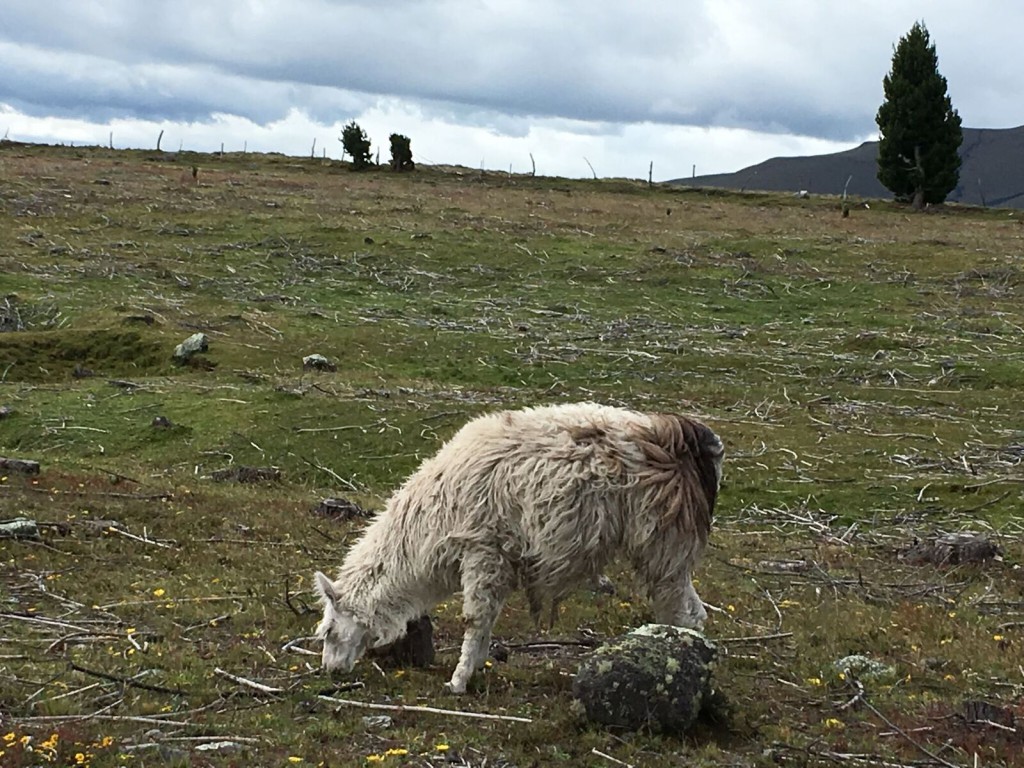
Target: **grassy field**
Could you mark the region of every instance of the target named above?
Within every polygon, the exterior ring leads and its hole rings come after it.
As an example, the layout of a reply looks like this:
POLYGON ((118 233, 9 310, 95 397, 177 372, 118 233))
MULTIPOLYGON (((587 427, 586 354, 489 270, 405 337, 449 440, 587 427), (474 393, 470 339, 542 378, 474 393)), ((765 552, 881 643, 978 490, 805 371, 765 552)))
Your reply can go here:
POLYGON ((953 208, 920 214, 876 201, 841 218, 838 201, 680 189, 625 181, 571 181, 445 169, 356 174, 337 163, 264 155, 197 156, 4 144, 0 146, 0 409, 0 456, 40 462, 40 475, 0 472, 0 522, 22 516, 38 523, 40 538, 0 539, 0 765, 425 766, 1024 765, 1024 584, 1021 573, 1024 437, 1024 227, 1019 212, 953 208), (610 733, 581 726, 569 713, 572 675, 588 643, 619 634, 651 618, 627 571, 612 570, 617 595, 574 594, 551 633, 538 637, 520 597, 507 606, 496 633, 512 653, 489 667, 464 698, 443 693, 462 636, 457 598, 433 614, 438 663, 430 669, 394 669, 363 660, 352 674, 332 681, 317 668, 312 571, 335 568, 360 524, 315 513, 321 498, 340 495, 371 509, 467 419, 493 408, 578 400, 690 413, 705 419, 727 443, 726 475, 709 553, 697 576, 722 657, 715 685, 729 704, 685 738, 610 733), (982 533, 1002 548, 1001 560, 937 565, 906 554, 946 532, 982 533), (425 706, 530 719, 485 720, 440 713, 370 710, 323 701, 322 694, 364 703, 425 706), (172 362, 173 347, 198 330, 209 336, 209 351, 183 366, 172 362), (218 471, 273 466, 277 482, 218 482, 218 471), (302 357, 316 352, 331 359, 337 372, 303 371, 302 357), (835 664, 853 653, 879 663, 879 673, 835 664))

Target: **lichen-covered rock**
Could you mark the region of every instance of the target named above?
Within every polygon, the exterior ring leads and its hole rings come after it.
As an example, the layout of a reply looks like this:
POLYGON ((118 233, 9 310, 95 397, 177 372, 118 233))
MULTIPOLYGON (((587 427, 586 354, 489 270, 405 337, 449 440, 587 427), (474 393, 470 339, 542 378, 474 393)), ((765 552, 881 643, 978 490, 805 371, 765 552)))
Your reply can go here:
POLYGON ((711 689, 711 677, 717 656, 717 647, 700 632, 673 626, 652 624, 641 627, 601 646, 581 665, 573 685, 574 707, 580 715, 595 723, 632 730, 644 728, 667 733, 682 733, 694 724, 711 689))
POLYGON ((833 666, 837 674, 851 674, 858 679, 869 680, 894 680, 896 676, 896 668, 862 654, 854 654, 835 660, 833 666))
POLYGON ((304 370, 313 370, 331 372, 337 372, 337 365, 321 354, 314 353, 303 357, 302 360, 304 370))
POLYGON ((207 351, 209 344, 207 336, 202 333, 196 333, 186 339, 175 348, 174 353, 174 358, 180 362, 186 362, 195 354, 207 351))

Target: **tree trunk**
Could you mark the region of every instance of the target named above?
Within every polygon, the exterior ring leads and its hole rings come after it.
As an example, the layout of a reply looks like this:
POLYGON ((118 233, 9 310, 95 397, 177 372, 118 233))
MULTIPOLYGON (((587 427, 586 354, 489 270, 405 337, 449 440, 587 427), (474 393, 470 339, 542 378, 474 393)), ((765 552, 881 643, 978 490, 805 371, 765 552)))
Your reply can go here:
POLYGON ((919 211, 924 209, 924 169, 922 163, 920 145, 915 145, 914 151, 915 159, 915 169, 917 180, 912 203, 913 209, 919 211))

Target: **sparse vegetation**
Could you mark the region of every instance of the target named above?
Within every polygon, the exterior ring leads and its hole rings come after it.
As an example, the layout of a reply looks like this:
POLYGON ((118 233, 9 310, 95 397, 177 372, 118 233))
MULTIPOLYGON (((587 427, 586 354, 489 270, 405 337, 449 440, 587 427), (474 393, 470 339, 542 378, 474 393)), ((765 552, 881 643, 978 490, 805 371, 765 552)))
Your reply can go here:
POLYGON ((880 202, 841 220, 836 199, 682 190, 637 182, 573 181, 419 168, 416 174, 339 174, 318 160, 238 153, 171 160, 152 153, 9 145, 0 152, 0 456, 40 461, 39 475, 0 471, 0 522, 19 517, 37 522, 39 537, 0 539, 0 765, 91 764, 486 766, 615 765, 592 750, 637 766, 895 765, 1023 766, 1024 583, 1020 580, 1024 444, 1024 255, 1017 212, 952 207, 908 221, 903 207, 880 202), (521 596, 506 607, 496 628, 496 658, 462 699, 442 693, 462 635, 458 602, 444 603, 433 616, 438 660, 430 669, 398 669, 361 662, 350 677, 327 679, 308 639, 319 617, 311 588, 313 570, 335 568, 361 519, 342 521, 316 510, 326 495, 372 509, 468 418, 490 408, 585 399, 696 414, 723 436, 728 456, 716 523, 697 589, 711 607, 707 634, 720 643, 715 709, 686 739, 579 728, 569 705, 572 674, 589 647, 651 618, 625 568, 611 570, 618 594, 577 593, 564 601, 553 634, 537 638, 521 596), (1001 560, 928 560, 919 546, 944 532, 975 531, 1000 546, 1001 560), (198 330, 210 338, 201 365, 175 365, 173 347, 198 330), (462 709, 532 721, 482 720, 431 712, 359 709, 356 704, 462 709), (337 371, 303 370, 302 358, 318 352, 337 364, 337 371), (204 169, 195 186, 177 183, 193 162, 204 169), (241 467, 272 468, 276 473, 218 472, 241 467))
POLYGON ((926 204, 942 203, 958 183, 961 160, 958 150, 963 140, 960 118, 947 92, 947 80, 939 73, 936 49, 923 22, 916 22, 895 48, 890 72, 883 80, 885 100, 878 111, 876 119, 880 132, 877 179, 901 201, 910 202, 919 210, 926 204))

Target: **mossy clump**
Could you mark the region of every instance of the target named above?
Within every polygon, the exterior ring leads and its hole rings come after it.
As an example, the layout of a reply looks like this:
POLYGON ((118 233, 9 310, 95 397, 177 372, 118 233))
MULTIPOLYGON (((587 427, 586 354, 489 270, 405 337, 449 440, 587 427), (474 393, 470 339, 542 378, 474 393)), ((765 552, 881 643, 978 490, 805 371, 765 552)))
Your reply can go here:
POLYGON ((35 382, 67 379, 78 372, 88 369, 100 375, 115 376, 154 374, 166 368, 167 355, 160 341, 145 338, 139 331, 119 329, 98 329, 82 330, 62 329, 63 330, 28 331, 0 334, 0 367, 6 371, 6 380, 35 382))
POLYGON ((717 647, 698 631, 664 625, 645 625, 598 648, 581 666, 573 684, 574 710, 588 720, 607 726, 636 730, 643 728, 666 733, 683 733, 697 721, 705 701, 711 692, 711 677, 717 656, 717 647))

